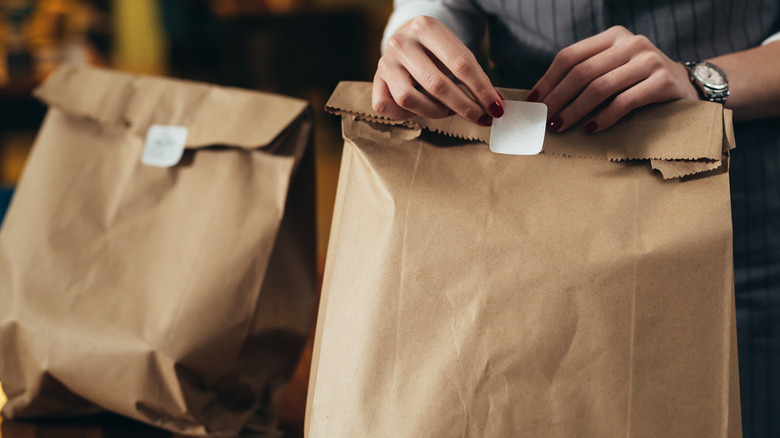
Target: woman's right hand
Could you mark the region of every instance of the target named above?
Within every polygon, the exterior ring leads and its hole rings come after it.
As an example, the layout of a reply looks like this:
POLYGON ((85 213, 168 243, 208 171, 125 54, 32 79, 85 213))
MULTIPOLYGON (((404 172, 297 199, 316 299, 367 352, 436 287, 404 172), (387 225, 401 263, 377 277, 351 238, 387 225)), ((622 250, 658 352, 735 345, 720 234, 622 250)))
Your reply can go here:
POLYGON ((418 115, 433 119, 443 118, 455 113, 483 126, 490 126, 493 118, 500 118, 504 112, 501 96, 495 89, 472 53, 449 28, 433 17, 419 16, 406 23, 389 38, 386 50, 380 59, 373 83, 372 107, 377 114, 393 119, 402 120, 418 115), (474 99, 456 85, 451 76, 455 77, 472 93, 474 99))

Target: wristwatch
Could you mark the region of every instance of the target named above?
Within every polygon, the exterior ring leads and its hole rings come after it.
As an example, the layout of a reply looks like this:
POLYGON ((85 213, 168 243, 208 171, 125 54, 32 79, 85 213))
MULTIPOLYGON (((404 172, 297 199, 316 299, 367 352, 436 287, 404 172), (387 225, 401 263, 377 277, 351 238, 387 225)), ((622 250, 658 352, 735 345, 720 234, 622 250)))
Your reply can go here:
POLYGON ((730 93, 726 74, 719 68, 711 63, 704 61, 699 61, 695 62, 683 62, 689 73, 689 77, 692 83, 697 89, 701 98, 713 102, 724 104, 730 93))

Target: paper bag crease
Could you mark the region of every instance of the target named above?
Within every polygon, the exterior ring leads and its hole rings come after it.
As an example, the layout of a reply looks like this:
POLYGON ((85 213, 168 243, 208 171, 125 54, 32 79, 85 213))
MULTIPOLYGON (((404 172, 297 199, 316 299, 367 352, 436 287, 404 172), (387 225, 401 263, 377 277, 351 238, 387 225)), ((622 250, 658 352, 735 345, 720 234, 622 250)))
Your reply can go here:
MULTIPOLYGON (((652 105, 634 111, 620 122, 625 128, 620 130, 607 130, 597 135, 586 134, 581 123, 560 134, 546 135, 542 153, 568 157, 606 159, 612 161, 637 160, 650 160, 654 169, 659 170, 665 179, 677 178, 718 168, 722 160, 728 159, 723 154, 723 130, 720 126, 727 111, 720 105, 707 102, 689 101, 675 101, 652 105), (701 126, 700 130, 684 129, 689 126, 701 126)), ((477 126, 457 115, 435 120, 417 116, 405 121, 394 121, 378 115, 373 110, 370 99, 370 83, 342 82, 337 87, 326 106, 329 111, 338 115, 349 114, 371 122, 427 130, 458 138, 488 144, 490 128, 477 126)), ((500 89, 508 99, 525 99, 527 91, 500 89)))

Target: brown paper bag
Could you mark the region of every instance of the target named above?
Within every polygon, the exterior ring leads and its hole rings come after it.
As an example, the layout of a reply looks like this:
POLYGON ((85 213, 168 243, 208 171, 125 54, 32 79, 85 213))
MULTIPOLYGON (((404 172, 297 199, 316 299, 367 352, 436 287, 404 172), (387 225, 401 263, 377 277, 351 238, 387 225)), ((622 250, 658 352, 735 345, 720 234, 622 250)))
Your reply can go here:
POLYGON ((311 110, 305 102, 267 94, 85 68, 63 67, 36 92, 50 107, 0 234, 0 380, 9 400, 2 413, 8 418, 75 415, 107 410, 187 435, 235 436, 244 425, 263 436, 275 436, 275 409, 305 341, 316 298, 311 110), (184 156, 174 167, 153 167, 140 163, 150 125, 180 125, 189 129, 184 156))
MULTIPOLYGON (((307 412, 308 438, 543 437, 740 437, 740 423, 735 338, 731 229, 727 151, 734 147, 729 114, 716 104, 680 101, 642 108, 603 134, 587 135, 580 125, 561 135, 546 135, 543 154, 529 157, 492 154, 486 144, 490 131, 457 117, 436 121, 417 118, 400 125, 380 118, 370 110, 370 84, 342 83, 329 101, 329 110, 342 115, 345 145, 321 301, 307 412)), ((508 99, 525 100, 526 92, 503 90, 508 99)))

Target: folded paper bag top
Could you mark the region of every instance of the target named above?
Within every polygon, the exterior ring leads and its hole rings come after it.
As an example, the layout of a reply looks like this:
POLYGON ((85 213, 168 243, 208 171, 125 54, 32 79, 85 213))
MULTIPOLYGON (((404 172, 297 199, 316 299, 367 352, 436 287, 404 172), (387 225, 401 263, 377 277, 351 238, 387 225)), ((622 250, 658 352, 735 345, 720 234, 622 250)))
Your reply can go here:
POLYGON ((179 86, 173 87, 170 80, 148 76, 142 76, 113 72, 109 75, 104 70, 66 65, 59 69, 40 87, 35 91, 35 96, 49 105, 69 113, 109 125, 126 126, 133 132, 141 137, 145 136, 151 125, 163 125, 186 126, 189 131, 186 148, 196 148, 213 145, 224 145, 252 149, 266 146, 279 136, 308 106, 306 101, 266 93, 213 86, 196 82, 179 81, 179 86))
MULTIPOLYGON (((734 148, 734 141, 730 110, 724 109, 721 105, 709 102, 682 100, 647 106, 634 111, 619 121, 620 129, 609 129, 595 135, 588 134, 583 130, 584 121, 564 132, 545 136, 543 154, 585 158, 605 159, 613 161, 638 160, 649 160, 653 168, 659 170, 665 179, 678 178, 720 168, 729 151, 734 148)), ((379 123, 425 129, 451 136, 488 144, 490 136, 490 128, 476 125, 458 115, 442 119, 429 119, 418 115, 406 121, 397 121, 384 118, 373 111, 371 103, 370 83, 358 82, 342 82, 337 87, 326 106, 330 112, 340 115, 353 115, 359 118, 379 123)), ((525 100, 528 92, 523 90, 499 89, 507 100, 525 100)))
POLYGON ((316 266, 311 108, 304 101, 259 92, 65 65, 35 92, 50 108, 32 150, 0 234, 0 380, 9 399, 2 413, 7 418, 82 415, 106 410, 191 436, 235 436, 243 428, 253 428, 261 436, 276 436, 276 410, 304 345, 316 299, 316 266), (176 126, 187 129, 185 160, 169 168, 149 167, 140 161, 150 125, 176 126))

